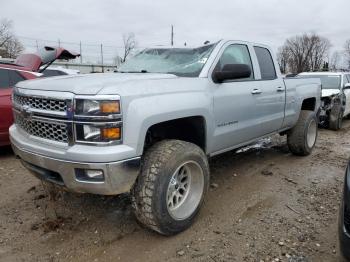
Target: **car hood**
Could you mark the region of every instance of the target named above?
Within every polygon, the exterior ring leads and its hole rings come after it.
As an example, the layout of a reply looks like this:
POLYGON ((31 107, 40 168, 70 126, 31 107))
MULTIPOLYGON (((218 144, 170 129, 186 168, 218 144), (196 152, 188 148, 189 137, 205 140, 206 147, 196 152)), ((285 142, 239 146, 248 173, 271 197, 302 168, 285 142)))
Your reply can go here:
POLYGON ((142 86, 144 91, 139 90, 138 92, 145 92, 145 86, 152 86, 148 83, 152 81, 154 87, 154 80, 162 80, 177 79, 177 76, 170 74, 133 73, 96 73, 94 74, 89 74, 71 75, 55 77, 36 79, 29 81, 25 81, 17 83, 17 87, 26 89, 37 90, 55 91, 70 92, 79 95, 95 95, 99 93, 108 94, 106 93, 115 94, 119 94, 127 92, 135 92, 135 88, 142 86))
POLYGON ((15 64, 29 69, 30 70, 36 72, 40 72, 40 67, 51 63, 58 59, 68 60, 73 59, 81 55, 67 50, 63 48, 55 48, 46 46, 37 53, 29 54, 23 54, 19 56, 18 57, 15 61, 15 64))
POLYGON ((322 97, 327 97, 337 94, 341 93, 340 92, 340 90, 338 89, 322 89, 322 97))

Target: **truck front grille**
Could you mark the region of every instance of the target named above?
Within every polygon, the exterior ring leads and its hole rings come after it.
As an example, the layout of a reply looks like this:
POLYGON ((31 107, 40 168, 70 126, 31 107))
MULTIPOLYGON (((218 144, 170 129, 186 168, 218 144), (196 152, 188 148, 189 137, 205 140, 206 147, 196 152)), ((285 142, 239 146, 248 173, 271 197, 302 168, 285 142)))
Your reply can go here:
POLYGON ((67 103, 65 100, 51 99, 46 98, 38 97, 23 96, 18 94, 14 94, 13 99, 14 103, 18 105, 23 106, 25 105, 30 107, 31 108, 35 109, 51 111, 62 112, 66 112, 67 108, 67 103))
POLYGON ((58 123, 38 121, 39 120, 25 118, 19 114, 15 112, 15 121, 16 125, 29 134, 41 138, 51 140, 64 143, 68 143, 68 131, 66 123, 58 123))

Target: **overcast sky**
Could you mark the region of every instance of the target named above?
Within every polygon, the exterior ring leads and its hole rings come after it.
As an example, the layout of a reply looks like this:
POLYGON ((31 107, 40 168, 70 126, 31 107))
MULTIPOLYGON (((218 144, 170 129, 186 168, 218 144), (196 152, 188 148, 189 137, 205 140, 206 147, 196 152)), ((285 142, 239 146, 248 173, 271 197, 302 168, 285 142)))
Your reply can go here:
POLYGON ((173 23, 175 30, 175 44, 181 45, 185 42, 191 45, 202 44, 205 40, 216 41, 222 38, 245 40, 269 44, 276 50, 288 37, 305 32, 316 32, 330 39, 334 49, 342 49, 346 39, 350 39, 350 0, 226 0, 200 0, 196 1, 186 0, 105 0, 101 1, 83 0, 66 1, 40 0, 25 1, 21 0, 3 0, 0 9, 0 18, 13 19, 16 35, 34 38, 78 42, 109 45, 118 46, 122 45, 122 33, 134 32, 136 36, 139 46, 170 44, 170 27, 173 23))

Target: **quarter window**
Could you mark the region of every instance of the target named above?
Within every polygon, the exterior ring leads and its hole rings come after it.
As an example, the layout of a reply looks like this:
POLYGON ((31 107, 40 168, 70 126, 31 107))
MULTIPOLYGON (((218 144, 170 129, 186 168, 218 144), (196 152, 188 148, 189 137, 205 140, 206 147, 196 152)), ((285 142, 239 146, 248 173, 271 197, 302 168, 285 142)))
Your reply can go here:
POLYGON ((11 87, 10 86, 9 75, 8 70, 4 69, 0 69, 0 89, 7 88, 11 87))
POLYGON ((254 47, 255 53, 256 53, 260 69, 261 75, 262 80, 272 80, 277 78, 275 77, 277 77, 275 68, 271 54, 269 50, 265 48, 259 47, 254 47))
POLYGON ((248 78, 241 79, 238 81, 247 80, 252 80, 254 79, 253 70, 251 59, 248 48, 246 45, 237 44, 233 44, 233 45, 228 46, 224 51, 215 68, 215 70, 222 70, 225 65, 230 64, 244 64, 248 65, 251 69, 252 75, 248 78))

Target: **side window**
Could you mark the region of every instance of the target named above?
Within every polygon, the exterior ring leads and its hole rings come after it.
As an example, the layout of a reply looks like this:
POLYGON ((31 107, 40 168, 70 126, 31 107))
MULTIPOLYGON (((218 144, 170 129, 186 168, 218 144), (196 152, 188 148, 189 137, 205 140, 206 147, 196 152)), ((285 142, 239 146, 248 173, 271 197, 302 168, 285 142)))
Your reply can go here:
POLYGON ((9 75, 8 70, 4 69, 0 69, 0 89, 7 88, 11 87, 10 86, 9 75))
POLYGON ((18 82, 25 80, 25 78, 21 76, 18 72, 11 70, 9 70, 10 85, 11 87, 15 86, 18 82))
POLYGON ((271 54, 269 50, 265 48, 259 47, 254 47, 255 52, 257 56, 258 61, 261 73, 261 76, 262 80, 272 80, 277 78, 275 77, 277 77, 275 68, 271 54))
POLYGON ((230 64, 244 64, 248 65, 251 69, 252 73, 250 77, 242 80, 252 80, 254 79, 253 68, 248 48, 246 45, 238 44, 235 44, 228 46, 224 51, 216 66, 215 70, 222 70, 225 65, 230 64))

